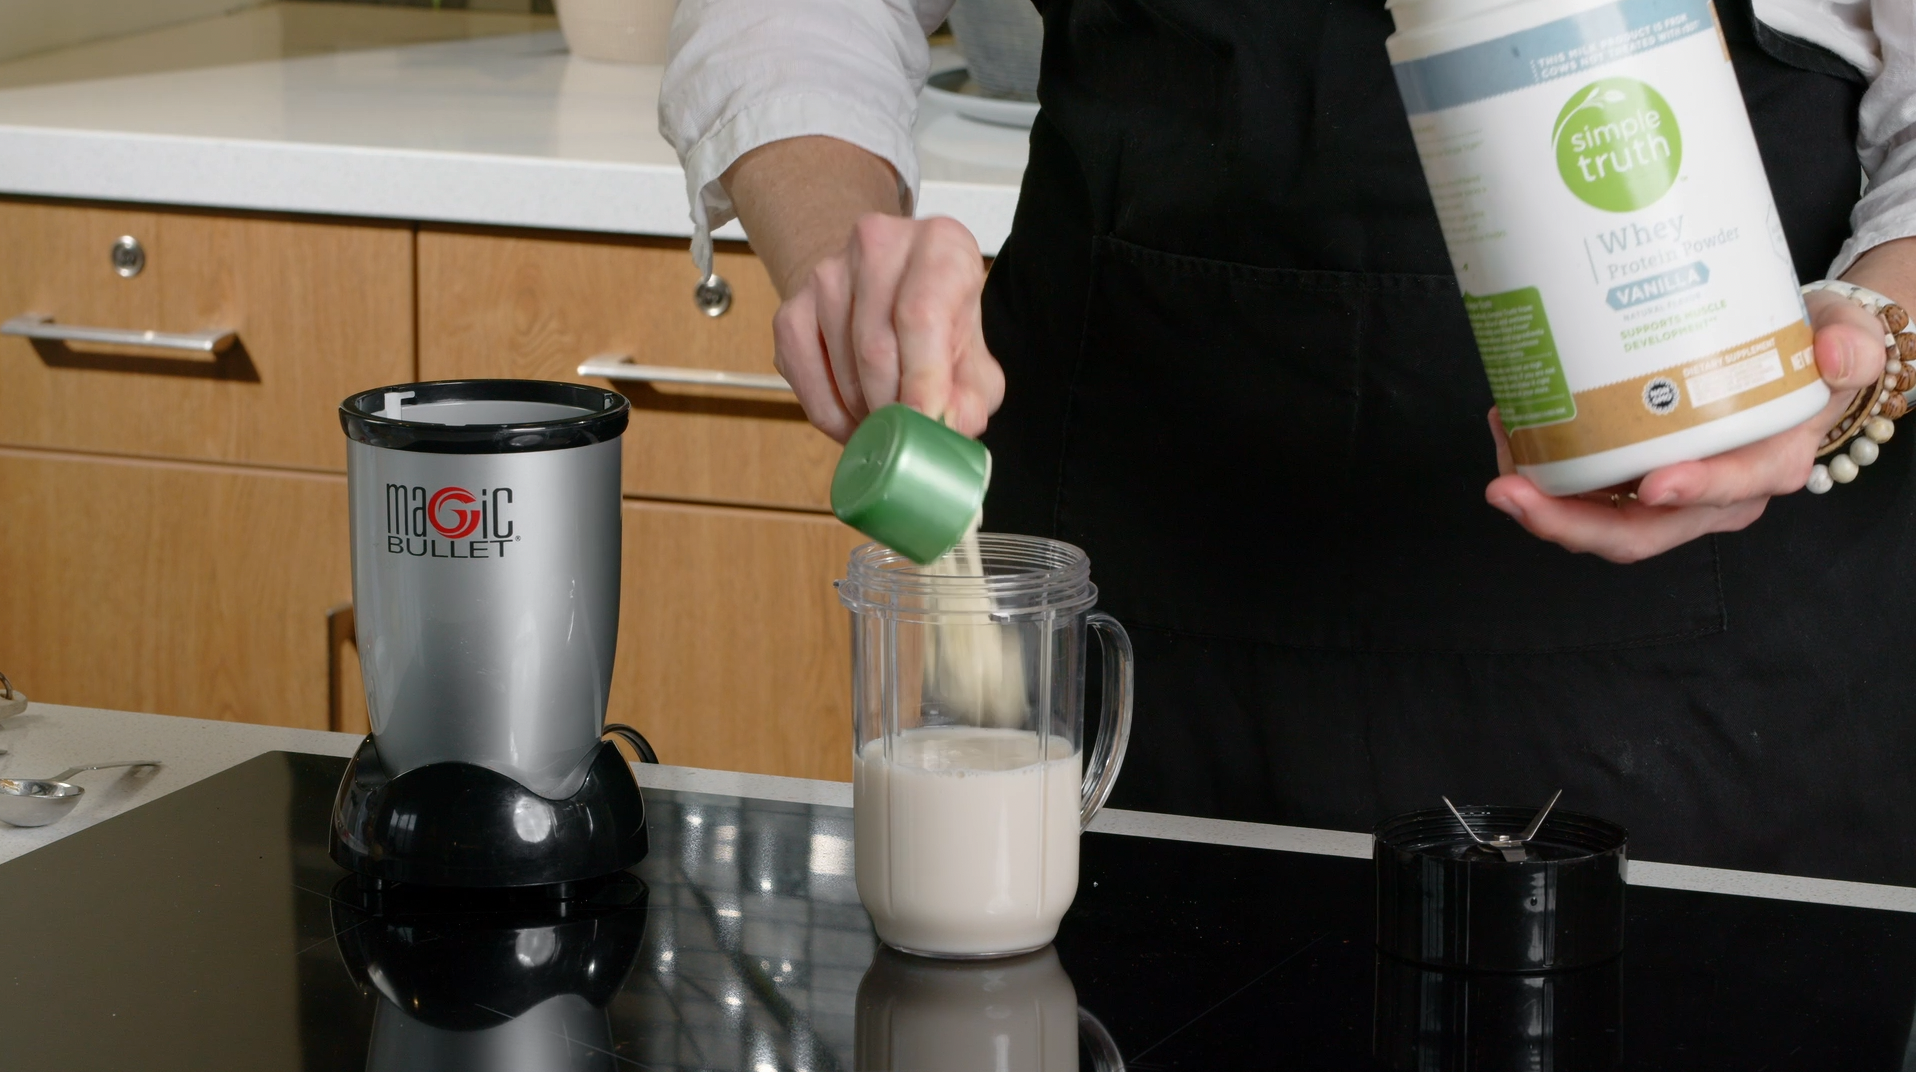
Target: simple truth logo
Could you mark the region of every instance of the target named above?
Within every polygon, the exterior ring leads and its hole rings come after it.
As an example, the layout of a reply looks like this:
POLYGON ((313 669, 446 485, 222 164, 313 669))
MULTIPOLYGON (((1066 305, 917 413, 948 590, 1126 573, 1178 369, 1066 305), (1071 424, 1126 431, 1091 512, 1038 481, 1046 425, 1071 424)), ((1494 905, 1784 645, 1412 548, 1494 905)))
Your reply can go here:
POLYGON ((1663 97, 1646 83, 1630 78, 1608 78, 1591 84, 1574 93, 1560 113, 1552 137, 1559 172, 1570 191, 1586 203, 1609 212, 1626 212, 1643 208, 1659 200, 1674 185, 1682 160, 1682 141, 1675 115, 1663 97))

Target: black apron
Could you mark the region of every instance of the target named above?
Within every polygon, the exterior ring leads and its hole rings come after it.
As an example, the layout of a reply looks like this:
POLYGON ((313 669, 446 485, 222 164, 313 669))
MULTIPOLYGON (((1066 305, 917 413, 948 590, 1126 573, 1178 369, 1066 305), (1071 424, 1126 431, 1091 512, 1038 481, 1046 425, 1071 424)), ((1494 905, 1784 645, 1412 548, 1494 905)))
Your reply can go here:
MULTIPOLYGON (((1483 501, 1496 464, 1484 417, 1491 401, 1382 43, 1392 27, 1381 0, 1046 0, 1041 104, 1015 224, 985 289, 986 338, 1008 373, 1008 399, 986 434, 997 463, 986 516, 993 529, 1055 535, 1087 549, 1105 606, 1131 629, 1139 663, 1135 730, 1114 806, 1354 830, 1439 798, 1524 805, 1564 788, 1563 805, 1626 823, 1642 858, 1916 885, 1916 720, 1904 709, 1916 692, 1916 558, 1907 431, 1860 480, 1827 496, 1778 499, 1749 531, 1696 541, 1639 565, 1618 566, 1538 541, 1483 501)), ((1826 53, 1755 26, 1746 0, 1728 0, 1721 16, 1800 275, 1820 279, 1844 237, 1861 180, 1854 149, 1860 84, 1826 53)))

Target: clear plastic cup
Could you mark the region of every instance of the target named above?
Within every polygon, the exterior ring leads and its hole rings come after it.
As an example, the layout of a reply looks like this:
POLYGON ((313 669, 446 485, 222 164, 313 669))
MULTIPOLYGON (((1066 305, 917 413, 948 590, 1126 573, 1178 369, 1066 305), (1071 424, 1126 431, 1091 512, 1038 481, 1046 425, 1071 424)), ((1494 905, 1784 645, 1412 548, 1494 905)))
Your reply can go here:
POLYGON ((1050 943, 1077 890, 1079 833, 1106 799, 1120 767, 1129 736, 1133 672, 1130 640, 1115 618, 1093 609, 1097 595, 1084 551, 1065 543, 1025 535, 981 534, 971 555, 967 545, 924 567, 877 543, 855 549, 838 593, 853 617, 854 813, 857 888, 882 941, 905 952, 944 957, 988 957, 1033 951, 1050 943), (1083 710, 1086 632, 1095 632, 1104 646, 1102 712, 1097 739, 1086 755, 1083 710))

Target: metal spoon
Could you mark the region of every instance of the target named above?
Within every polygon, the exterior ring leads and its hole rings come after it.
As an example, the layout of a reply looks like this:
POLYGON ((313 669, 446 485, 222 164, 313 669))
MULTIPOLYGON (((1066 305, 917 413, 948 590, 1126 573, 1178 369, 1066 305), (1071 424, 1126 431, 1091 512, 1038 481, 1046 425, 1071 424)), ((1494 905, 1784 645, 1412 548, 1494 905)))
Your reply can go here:
POLYGON ((1564 792, 1560 789, 1536 815, 1522 833, 1515 837, 1505 834, 1500 834, 1488 839, 1480 837, 1464 818, 1447 796, 1441 798, 1467 834, 1478 847, 1501 854, 1507 862, 1523 862, 1527 859, 1526 844, 1536 836, 1542 824, 1564 792))
POLYGON ((49 779, 0 779, 0 821, 18 827, 35 827, 47 825, 60 819, 76 806, 84 792, 82 787, 70 783, 65 780, 81 772, 124 767, 161 767, 159 761, 122 761, 72 767, 49 779))

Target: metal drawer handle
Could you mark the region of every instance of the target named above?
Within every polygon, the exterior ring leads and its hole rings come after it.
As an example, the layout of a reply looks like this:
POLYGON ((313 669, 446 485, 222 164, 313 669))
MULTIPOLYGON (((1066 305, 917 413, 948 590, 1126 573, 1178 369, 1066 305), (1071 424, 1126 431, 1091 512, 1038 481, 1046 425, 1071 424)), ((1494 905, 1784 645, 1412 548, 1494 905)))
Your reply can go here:
POLYGON ((52 317, 40 314, 22 314, 0 324, 0 334, 19 336, 40 341, 79 342, 205 353, 218 353, 229 348, 236 339, 236 332, 227 328, 188 333, 175 333, 56 324, 52 317))
POLYGON ((603 354, 593 356, 578 366, 577 374, 583 377, 603 378, 618 381, 657 382, 739 388, 793 394, 793 389, 781 376, 771 373, 750 373, 694 368, 634 364, 626 354, 603 354))
POLYGON ((712 318, 722 316, 730 309, 733 299, 733 293, 730 284, 715 272, 711 272, 694 288, 694 303, 705 316, 712 318))

